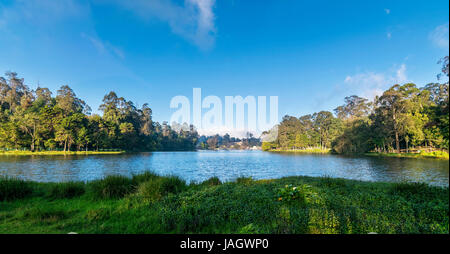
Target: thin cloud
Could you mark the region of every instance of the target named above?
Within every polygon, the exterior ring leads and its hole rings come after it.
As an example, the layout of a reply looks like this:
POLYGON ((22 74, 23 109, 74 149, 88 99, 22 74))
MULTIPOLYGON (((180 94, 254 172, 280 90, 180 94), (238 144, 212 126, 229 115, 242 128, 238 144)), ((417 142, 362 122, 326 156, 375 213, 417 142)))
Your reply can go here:
POLYGON ((430 33, 429 37, 433 44, 438 47, 448 51, 449 45, 449 23, 447 23, 437 27, 430 33))
POLYGON ((84 33, 81 33, 81 37, 89 41, 100 54, 112 54, 124 60, 125 56, 125 55, 123 51, 109 43, 110 42, 105 42, 98 38, 93 36, 88 35, 84 33))
POLYGON ((148 1, 144 0, 122 1, 115 0, 115 4, 127 9, 142 18, 147 20, 152 18, 156 18, 164 22, 168 23, 173 33, 177 34, 198 47, 204 50, 207 50, 213 47, 215 43, 215 36, 217 30, 215 26, 215 15, 213 10, 215 5, 215 0, 185 0, 183 5, 177 4, 171 0, 158 0, 148 1))
POLYGON ((5 27, 12 23, 24 21, 35 26, 38 25, 49 25, 53 24, 57 21, 74 17, 80 17, 88 13, 88 7, 79 3, 79 1, 69 0, 16 0, 9 6, 0 6, 0 28, 5 27))
POLYGON ((386 8, 387 9, 384 9, 385 12, 388 16, 391 12, 391 10, 386 8))
POLYGON ((394 71, 390 71, 382 73, 370 72, 361 73, 347 76, 344 81, 344 85, 346 89, 352 91, 357 94, 366 98, 371 99, 378 95, 381 95, 384 90, 391 86, 395 84, 402 84, 408 82, 407 72, 406 74, 407 69, 406 65, 402 64, 401 66, 394 71))

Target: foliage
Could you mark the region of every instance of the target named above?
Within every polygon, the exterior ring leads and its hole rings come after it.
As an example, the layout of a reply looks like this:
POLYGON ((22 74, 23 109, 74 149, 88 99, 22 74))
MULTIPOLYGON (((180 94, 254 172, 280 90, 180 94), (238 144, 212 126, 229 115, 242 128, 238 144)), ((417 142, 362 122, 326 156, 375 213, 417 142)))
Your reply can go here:
POLYGON ((186 188, 186 184, 181 178, 174 176, 169 177, 160 177, 152 178, 147 181, 140 184, 137 191, 137 195, 147 200, 154 201, 158 201, 163 197, 169 194, 174 194, 178 193, 182 191, 186 188))
MULTIPOLYGON (((299 117, 285 116, 278 127, 277 138, 275 142, 263 143, 263 150, 267 151, 276 150, 301 150, 311 147, 331 148, 338 153, 365 153, 370 151, 388 153, 410 152, 411 148, 422 147, 445 149, 449 149, 449 103, 448 82, 444 83, 431 83, 419 89, 415 84, 409 83, 403 85, 395 84, 371 101, 361 97, 354 95, 345 98, 345 104, 335 108, 336 118, 331 112, 325 111, 299 117)), ((448 77, 448 56, 441 61, 443 65, 441 73, 448 77)))
POLYGON ((208 179, 203 182, 202 181, 202 185, 213 186, 219 185, 222 184, 222 183, 218 177, 212 177, 208 179))
MULTIPOLYGON (((92 200, 90 191, 67 200, 63 194, 59 197, 49 195, 55 183, 34 183, 24 182, 29 186, 34 186, 31 193, 21 198, 2 202, 0 213, 0 233, 66 233, 70 232, 87 233, 348 233, 365 234, 369 232, 386 233, 449 233, 449 196, 448 187, 434 187, 420 183, 396 183, 364 182, 333 178, 295 177, 247 182, 229 182, 218 185, 200 184, 187 185, 173 177, 163 177, 148 173, 144 176, 138 175, 123 184, 124 178, 115 178, 115 187, 126 186, 129 194, 116 199, 104 199, 92 200), (149 200, 149 192, 157 198, 149 200), (284 197, 281 201, 275 197, 284 197)), ((86 183, 86 190, 92 190, 93 185, 98 185, 98 181, 86 183)), ((74 183, 59 183, 70 185, 74 183)))
POLYGON ((81 182, 69 182, 65 183, 57 183, 53 185, 51 185, 49 193, 49 197, 62 199, 63 198, 72 198, 80 196, 84 194, 85 192, 85 184, 81 182))
POLYGON ((91 109, 84 101, 78 98, 73 90, 67 85, 61 87, 54 98, 49 89, 39 87, 33 91, 25 84, 24 79, 18 77, 17 73, 7 71, 6 78, 0 77, 0 149, 21 149, 28 148, 30 152, 51 150, 70 151, 116 149, 131 151, 178 150, 194 150, 198 136, 193 126, 175 130, 165 122, 160 124, 152 120, 152 109, 145 103, 141 108, 137 108, 134 103, 123 98, 112 92, 105 95, 99 109, 103 115, 90 115, 91 109))
POLYGON ((290 202, 295 200, 296 201, 303 205, 308 204, 320 203, 320 200, 318 194, 313 190, 312 186, 304 184, 305 185, 295 186, 291 185, 293 184, 288 184, 290 185, 286 185, 282 188, 279 188, 276 197, 277 200, 283 202, 290 202))
POLYGON ((132 180, 126 177, 122 176, 116 176, 112 175, 100 180, 93 181, 89 186, 89 191, 93 198, 98 199, 116 199, 121 198, 128 194, 129 194, 133 191, 133 187, 132 180))
POLYGON ((17 199, 19 199, 30 196, 32 192, 32 187, 30 183, 22 180, 9 178, 0 177, 0 201, 9 201, 17 199))

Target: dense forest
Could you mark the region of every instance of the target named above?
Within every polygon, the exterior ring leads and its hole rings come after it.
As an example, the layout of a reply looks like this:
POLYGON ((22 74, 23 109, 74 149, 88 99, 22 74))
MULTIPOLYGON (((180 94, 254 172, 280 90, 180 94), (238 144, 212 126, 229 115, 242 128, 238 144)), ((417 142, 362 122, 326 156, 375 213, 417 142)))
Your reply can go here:
POLYGON ((172 129, 165 121, 162 125, 152 120, 152 109, 145 103, 141 108, 137 108, 133 103, 111 92, 104 96, 103 103, 99 109, 103 115, 91 114, 91 109, 84 101, 77 97, 73 90, 67 85, 61 87, 53 98, 50 89, 39 87, 32 91, 24 82, 24 79, 18 77, 17 73, 7 72, 5 77, 0 77, 0 149, 28 149, 32 151, 43 150, 86 150, 119 149, 131 151, 178 150, 194 150, 199 136, 193 126, 176 130, 172 129))
MULTIPOLYGON (((289 116, 283 117, 282 121, 278 126, 278 134, 275 142, 263 142, 263 150, 280 149, 284 150, 303 149, 310 147, 330 148, 337 153, 360 153, 372 151, 381 152, 407 152, 416 147, 423 147, 449 149, 449 85, 448 81, 444 83, 431 83, 419 89, 415 84, 409 83, 402 85, 397 84, 384 91, 382 95, 375 97, 373 102, 355 95, 345 98, 345 104, 336 108, 333 113, 325 111, 299 117, 289 116)), ((442 66, 442 73, 437 76, 438 80, 449 77, 449 57, 447 56, 439 61, 442 66)))
MULTIPOLYGON (((152 121, 152 110, 146 103, 139 109, 133 103, 111 92, 105 95, 99 109, 103 115, 91 114, 91 108, 77 96, 69 86, 62 86, 54 97, 49 89, 40 87, 32 91, 15 72, 7 72, 5 77, 0 77, 0 149, 57 150, 86 150, 119 149, 132 151, 218 149, 245 149, 260 145, 260 139, 250 136, 241 140, 226 135, 222 136, 199 137, 194 126, 171 126, 166 122, 160 123, 152 121)), ((324 111, 299 117, 285 116, 277 127, 277 139, 272 142, 263 142, 262 146, 263 150, 279 149, 286 150, 312 147, 329 148, 338 153, 359 153, 371 151, 384 152, 399 152, 421 147, 449 149, 449 81, 442 83, 431 83, 421 88, 412 83, 392 86, 372 101, 355 95, 345 98, 345 104, 336 108, 334 112, 324 111)), ((447 56, 439 61, 442 66, 442 73, 438 75, 438 80, 449 77, 449 57, 447 56)))
POLYGON ((205 150, 225 149, 232 150, 243 150, 250 149, 254 147, 261 147, 261 140, 253 136, 253 134, 248 132, 244 138, 231 137, 228 133, 222 136, 217 134, 213 136, 206 136, 202 135, 198 140, 197 148, 205 150))

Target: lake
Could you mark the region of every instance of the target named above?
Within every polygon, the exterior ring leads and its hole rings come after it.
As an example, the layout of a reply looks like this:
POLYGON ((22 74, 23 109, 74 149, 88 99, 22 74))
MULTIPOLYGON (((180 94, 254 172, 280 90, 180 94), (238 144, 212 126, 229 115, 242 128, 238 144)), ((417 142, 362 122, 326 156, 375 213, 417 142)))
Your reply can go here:
POLYGON ((440 186, 449 186, 449 162, 444 160, 353 156, 302 154, 283 154, 258 151, 201 151, 197 152, 162 152, 110 155, 68 156, 0 156, 0 175, 42 182, 86 181, 103 178, 108 175, 118 174, 128 176, 151 170, 161 175, 178 175, 188 182, 195 181, 202 181, 214 176, 218 177, 223 181, 230 181, 242 176, 251 177, 255 179, 268 179, 289 176, 326 176, 371 181, 399 181, 422 182, 440 186))

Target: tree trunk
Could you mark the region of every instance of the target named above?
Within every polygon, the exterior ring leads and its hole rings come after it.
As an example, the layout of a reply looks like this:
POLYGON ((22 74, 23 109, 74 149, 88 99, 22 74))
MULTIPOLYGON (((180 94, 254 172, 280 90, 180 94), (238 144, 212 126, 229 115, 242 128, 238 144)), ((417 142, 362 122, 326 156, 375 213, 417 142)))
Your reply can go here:
POLYGON ((33 126, 33 133, 31 135, 32 140, 31 145, 31 152, 34 152, 35 148, 35 144, 36 130, 36 124, 34 121, 33 126))
POLYGON ((31 152, 34 152, 35 148, 35 142, 34 137, 32 137, 31 148, 31 152))
POLYGON ((395 137, 396 147, 397 153, 400 153, 400 149, 399 136, 398 131, 395 131, 395 137))

